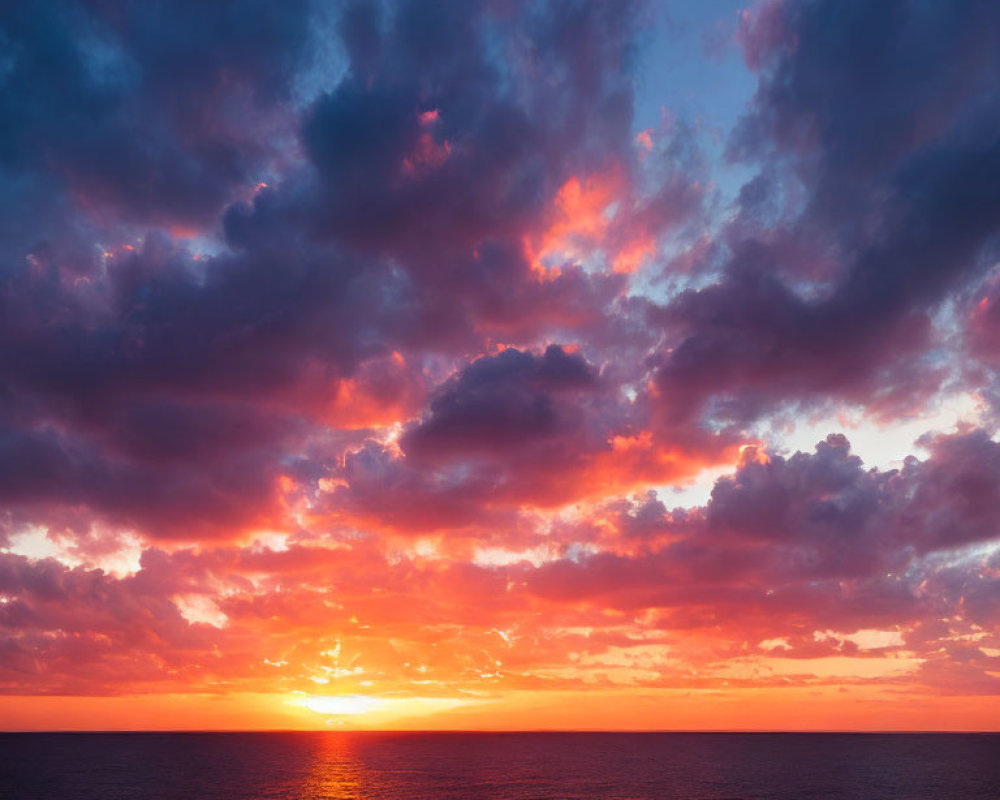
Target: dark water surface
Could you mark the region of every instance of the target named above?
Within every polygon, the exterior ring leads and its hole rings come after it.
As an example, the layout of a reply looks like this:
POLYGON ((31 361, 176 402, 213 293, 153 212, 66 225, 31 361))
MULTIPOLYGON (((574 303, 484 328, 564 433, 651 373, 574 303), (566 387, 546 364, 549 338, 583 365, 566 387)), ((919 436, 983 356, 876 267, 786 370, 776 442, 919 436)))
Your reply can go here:
POLYGON ((459 798, 646 798, 824 800, 830 798, 996 800, 1000 797, 1000 735, 950 734, 807 734, 546 733, 500 734, 330 733, 0 734, 0 797, 54 800, 226 800, 352 798, 405 800, 459 798))

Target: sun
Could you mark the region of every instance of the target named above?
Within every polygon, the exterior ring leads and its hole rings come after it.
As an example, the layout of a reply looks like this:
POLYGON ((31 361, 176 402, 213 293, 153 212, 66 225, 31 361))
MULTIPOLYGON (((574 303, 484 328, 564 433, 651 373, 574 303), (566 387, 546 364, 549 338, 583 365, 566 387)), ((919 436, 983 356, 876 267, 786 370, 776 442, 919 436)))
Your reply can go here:
POLYGON ((319 695, 308 696, 301 701, 302 705, 314 712, 328 715, 343 716, 354 716, 366 714, 377 709, 381 704, 378 699, 362 695, 351 694, 353 695, 333 695, 329 696, 319 695))

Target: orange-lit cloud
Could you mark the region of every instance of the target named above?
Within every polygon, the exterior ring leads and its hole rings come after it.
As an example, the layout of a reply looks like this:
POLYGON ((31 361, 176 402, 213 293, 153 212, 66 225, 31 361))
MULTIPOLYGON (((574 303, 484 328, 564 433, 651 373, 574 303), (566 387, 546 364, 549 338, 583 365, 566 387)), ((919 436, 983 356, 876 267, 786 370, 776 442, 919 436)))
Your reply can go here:
MULTIPOLYGON (((616 272, 630 273, 635 271, 656 252, 655 229, 646 224, 644 207, 648 201, 637 200, 624 170, 617 164, 604 171, 584 176, 572 176, 558 189, 547 216, 548 225, 539 235, 524 237, 525 254, 534 271, 543 276, 559 269, 560 262, 586 260, 601 254, 616 272)), ((661 218, 656 225, 667 226, 670 220, 661 218)))

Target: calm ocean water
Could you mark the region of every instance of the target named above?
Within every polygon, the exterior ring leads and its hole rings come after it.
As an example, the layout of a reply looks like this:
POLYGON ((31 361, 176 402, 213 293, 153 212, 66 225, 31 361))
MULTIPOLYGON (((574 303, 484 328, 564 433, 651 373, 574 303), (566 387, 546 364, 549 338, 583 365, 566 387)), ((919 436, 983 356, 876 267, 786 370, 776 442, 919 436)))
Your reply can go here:
POLYGON ((623 734, 607 733, 439 734, 327 733, 51 734, 0 734, 0 797, 53 800, 236 800, 348 798, 406 800, 460 798, 684 798, 699 799, 772 798, 779 800, 851 798, 877 799, 996 800, 1000 797, 1000 735, 930 734, 623 734))

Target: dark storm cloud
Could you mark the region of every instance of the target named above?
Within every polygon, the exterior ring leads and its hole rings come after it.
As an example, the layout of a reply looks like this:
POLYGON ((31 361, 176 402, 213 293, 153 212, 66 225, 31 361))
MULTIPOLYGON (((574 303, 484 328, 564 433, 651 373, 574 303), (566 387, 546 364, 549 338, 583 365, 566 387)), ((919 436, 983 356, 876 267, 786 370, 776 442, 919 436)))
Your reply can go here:
MULTIPOLYGON (((372 4, 352 4, 346 9, 340 28, 349 57, 348 73, 336 87, 320 96, 308 113, 301 132, 302 147, 316 171, 273 201, 263 197, 245 209, 247 225, 266 229, 294 224, 318 240, 336 239, 358 249, 396 259, 413 282, 407 286, 409 325, 438 349, 457 339, 475 339, 483 324, 528 332, 553 326, 578 328, 580 324, 561 311, 581 304, 589 321, 623 288, 621 279, 587 276, 571 265, 549 286, 533 280, 523 246, 524 236, 537 234, 546 204, 569 177, 631 162, 631 64, 637 16, 635 3, 561 5, 506 8, 468 3, 403 3, 384 15, 372 4)), ((679 185, 674 194, 691 194, 679 185)))
MULTIPOLYGON (((701 609, 707 605, 711 624, 746 625, 744 636, 771 637, 806 628, 802 640, 790 643, 787 653, 801 658, 817 655, 814 630, 850 631, 914 625, 906 644, 927 655, 928 682, 960 688, 962 679, 947 674, 949 659, 962 660, 958 653, 942 658, 955 626, 970 623, 992 631, 997 605, 996 552, 988 548, 978 553, 976 547, 994 540, 1000 513, 997 470, 1000 447, 979 429, 963 433, 928 438, 929 458, 910 458, 901 470, 866 469, 843 436, 832 435, 813 452, 773 458, 763 463, 750 451, 736 472, 717 481, 708 505, 675 518, 657 501, 648 499, 621 521, 622 535, 648 537, 652 547, 623 553, 609 552, 562 559, 522 573, 532 594, 568 602, 588 602, 629 611, 662 607, 670 626, 704 625, 701 609), (925 626, 940 618, 937 632, 925 626)), ((984 673, 992 662, 974 645, 969 645, 979 667, 973 671, 993 693, 998 687, 984 673)))
POLYGON ((734 448, 733 437, 694 429, 678 436, 660 436, 645 428, 647 407, 629 400, 616 383, 609 381, 581 355, 552 344, 541 354, 511 348, 473 361, 433 392, 423 417, 409 424, 393 446, 370 440, 363 449, 349 454, 335 476, 345 484, 331 496, 331 504, 363 519, 381 521, 412 532, 474 524, 486 525, 522 506, 550 508, 578 499, 605 495, 652 482, 662 483, 693 474, 734 448))
POLYGON ((0 162, 28 189, 37 181, 49 186, 49 192, 68 191, 78 208, 104 225, 130 220, 142 224, 203 225, 230 200, 232 191, 256 176, 279 143, 261 136, 261 130, 275 129, 277 104, 289 98, 291 81, 308 44, 308 4, 296 1, 280 4, 241 2, 7 4, 0 17, 0 40, 6 44, 0 90, 0 162))
POLYGON ((265 252, 215 257, 197 263, 187 252, 151 237, 141 248, 108 258, 92 292, 59 274, 56 266, 10 278, 0 302, 4 310, 0 333, 8 344, 3 351, 3 418, 11 429, 3 444, 8 464, 0 488, 9 504, 45 502, 79 505, 160 534, 180 536, 237 528, 255 518, 258 504, 270 507, 283 454, 302 441, 335 392, 338 379, 384 347, 364 340, 381 311, 368 305, 380 298, 366 290, 360 268, 332 252, 265 252), (167 521, 184 524, 171 535, 167 521))
POLYGON ((1000 15, 993 3, 940 4, 807 2, 767 4, 742 31, 749 62, 760 69, 759 91, 729 144, 732 157, 766 164, 758 181, 743 188, 742 210, 728 231, 731 256, 718 284, 684 293, 655 319, 675 333, 678 345, 661 360, 656 380, 669 408, 677 415, 694 418, 703 413, 747 421, 780 403, 823 400, 835 396, 891 412, 936 391, 943 377, 923 357, 934 341, 930 316, 947 294, 986 270, 985 249, 996 237, 1000 215, 1000 99, 993 76, 1000 70, 995 44, 1000 15), (754 186, 779 199, 783 191, 799 198, 792 213, 775 209, 760 217, 761 199, 748 190, 754 186))
POLYGON ((431 400, 429 416, 403 438, 402 447, 409 456, 434 459, 462 454, 490 453, 518 447, 533 439, 540 440, 559 434, 578 435, 583 416, 566 407, 576 405, 573 395, 586 394, 597 390, 597 378, 592 366, 579 356, 567 354, 562 348, 552 345, 539 357, 511 348, 495 356, 477 359, 431 400))
MULTIPOLYGON (((621 276, 592 275, 570 264, 546 281, 532 274, 522 240, 539 232, 541 210, 570 176, 609 167, 631 170, 631 65, 638 10, 631 4, 574 4, 506 8, 453 3, 348 4, 334 12, 336 42, 320 41, 321 19, 309 3, 94 3, 14 4, 0 15, 0 39, 7 45, 0 76, 0 165, 13 178, 0 193, 12 216, 2 247, 0 402, 5 455, 21 466, 4 469, 0 490, 11 505, 68 504, 163 535, 201 535, 268 519, 276 495, 271 485, 291 468, 283 456, 325 436, 325 426, 385 423, 387 410, 413 415, 427 379, 419 373, 422 354, 436 349, 451 358, 482 350, 490 331, 520 338, 606 327, 605 310, 625 287, 621 276), (320 58, 342 47, 348 71, 337 82, 313 87, 314 103, 302 107, 300 85, 320 58), (412 377, 377 380, 393 357, 412 377)), ((556 347, 535 376, 571 379, 575 361, 556 347)), ((460 424, 432 411, 442 430, 460 424)), ((332 452, 316 456, 327 464, 342 455, 332 452)), ((296 475, 318 472, 299 463, 296 475)), ((479 431, 491 423, 479 413, 479 431)))
POLYGON ((553 345, 538 355, 512 348, 477 359, 439 388, 430 401, 428 412, 404 431, 397 452, 374 442, 346 457, 343 476, 348 486, 333 496, 334 503, 403 528, 430 529, 490 521, 513 514, 520 499, 549 504, 575 490, 570 476, 607 449, 609 430, 622 423, 622 410, 612 401, 611 387, 603 386, 595 368, 581 356, 553 345))

